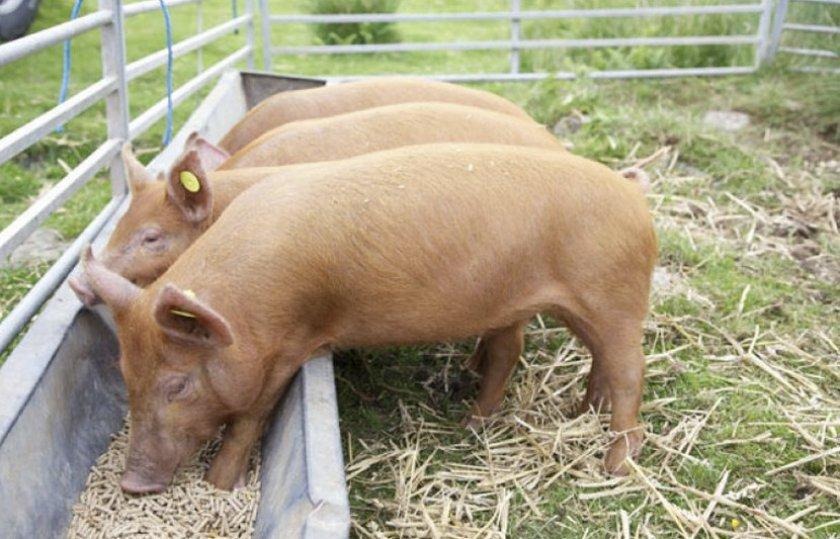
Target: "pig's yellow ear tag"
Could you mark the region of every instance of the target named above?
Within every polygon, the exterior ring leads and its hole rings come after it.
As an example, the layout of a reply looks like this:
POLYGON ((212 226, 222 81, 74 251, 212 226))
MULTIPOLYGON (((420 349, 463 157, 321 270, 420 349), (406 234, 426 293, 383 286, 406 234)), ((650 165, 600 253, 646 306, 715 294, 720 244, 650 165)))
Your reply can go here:
MULTIPOLYGON (((192 313, 176 309, 171 309, 170 312, 171 314, 182 317, 195 319, 197 317, 192 313)), ((183 290, 184 294, 190 298, 195 299, 196 295, 192 290, 183 290)))
POLYGON ((201 187, 200 183, 196 175, 189 171, 184 170, 180 172, 179 178, 182 185, 188 192, 192 193, 196 193, 200 191, 201 187))

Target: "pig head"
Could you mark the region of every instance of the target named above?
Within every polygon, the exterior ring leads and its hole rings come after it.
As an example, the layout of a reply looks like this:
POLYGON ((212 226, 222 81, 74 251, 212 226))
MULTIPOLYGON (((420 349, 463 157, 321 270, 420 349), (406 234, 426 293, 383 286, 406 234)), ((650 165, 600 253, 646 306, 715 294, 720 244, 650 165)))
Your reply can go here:
MULTIPOLYGON (((183 291, 170 284, 142 289, 98 262, 89 248, 84 255, 85 279, 94 294, 105 302, 113 312, 118 324, 121 355, 120 368, 127 387, 130 411, 130 445, 121 487, 128 493, 158 492, 165 489, 179 465, 199 448, 201 443, 215 436, 223 425, 229 424, 226 440, 236 434, 238 418, 247 415, 261 393, 264 377, 241 360, 244 351, 237 346, 233 327, 225 318, 191 291, 183 291)), ((244 484, 247 462, 231 461, 224 444, 207 474, 207 480, 219 487, 228 489, 244 484)))
MULTIPOLYGON (((127 143, 123 148, 122 156, 132 200, 127 211, 117 225, 100 257, 103 264, 139 286, 146 286, 160 276, 189 245, 212 224, 213 194, 207 173, 219 167, 228 155, 193 132, 188 140, 184 151, 167 174, 156 180, 136 158, 127 143)), ((98 302, 90 287, 81 276, 75 276, 68 282, 84 305, 90 306, 98 302)))

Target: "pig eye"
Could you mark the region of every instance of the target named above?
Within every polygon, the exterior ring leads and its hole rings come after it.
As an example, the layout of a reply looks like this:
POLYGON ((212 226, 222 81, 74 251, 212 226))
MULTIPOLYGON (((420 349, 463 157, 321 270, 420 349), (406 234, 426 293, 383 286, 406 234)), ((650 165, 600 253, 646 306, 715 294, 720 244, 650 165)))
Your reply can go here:
POLYGON ((166 397, 169 402, 185 397, 189 393, 190 381, 188 376, 179 376, 168 381, 165 388, 166 397))
POLYGON ((163 236, 162 232, 158 229, 149 229, 143 233, 141 240, 143 247, 153 250, 158 250, 162 248, 162 242, 163 236))
POLYGON ((159 231, 152 231, 145 234, 143 238, 143 243, 147 245, 157 243, 161 238, 159 231))

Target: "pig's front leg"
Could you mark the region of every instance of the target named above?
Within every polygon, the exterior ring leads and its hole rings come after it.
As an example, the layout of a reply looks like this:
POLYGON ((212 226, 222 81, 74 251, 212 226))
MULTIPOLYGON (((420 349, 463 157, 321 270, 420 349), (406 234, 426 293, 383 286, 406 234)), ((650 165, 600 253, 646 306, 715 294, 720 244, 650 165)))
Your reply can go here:
POLYGON ((246 415, 234 419, 226 428, 221 448, 213 460, 205 476, 205 480, 219 489, 228 490, 245 487, 249 462, 252 448, 259 438, 262 431, 263 417, 259 416, 246 415))

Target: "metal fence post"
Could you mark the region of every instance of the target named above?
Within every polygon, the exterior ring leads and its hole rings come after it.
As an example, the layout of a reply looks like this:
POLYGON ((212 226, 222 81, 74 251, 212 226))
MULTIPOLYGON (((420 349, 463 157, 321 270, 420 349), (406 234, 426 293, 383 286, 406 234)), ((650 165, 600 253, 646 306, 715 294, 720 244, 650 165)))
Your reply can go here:
POLYGON ((511 11, 513 15, 511 19, 511 42, 510 65, 510 72, 517 75, 520 71, 520 50, 518 46, 521 36, 521 20, 519 16, 521 9, 521 0, 511 0, 511 11))
POLYGON ((254 19, 255 15, 254 10, 253 0, 245 0, 245 12, 251 17, 246 26, 246 42, 250 49, 247 58, 247 67, 252 70, 254 69, 255 57, 255 38, 254 19))
POLYGON ((263 66, 266 71, 272 71, 271 43, 271 26, 270 15, 268 7, 268 0, 260 0, 260 10, 262 33, 263 66))
POLYGON ((773 4, 773 0, 762 0, 761 5, 761 12, 758 31, 758 42, 756 46, 755 61, 753 66, 757 69, 766 62, 770 39, 770 27, 773 4))
POLYGON ((780 45, 782 33, 788 9, 788 0, 779 0, 774 16, 768 46, 765 57, 765 61, 769 63, 773 61, 778 51, 780 45))
MULTIPOLYGON (((116 77, 116 87, 105 99, 108 137, 114 139, 129 140, 129 116, 127 82, 125 70, 126 63, 124 21, 122 6, 122 0, 99 0, 99 10, 110 10, 112 14, 111 22, 103 26, 101 30, 101 45, 103 78, 116 77)), ((121 196, 125 193, 127 188, 125 172, 118 153, 109 164, 112 187, 112 196, 116 197, 121 196)))

